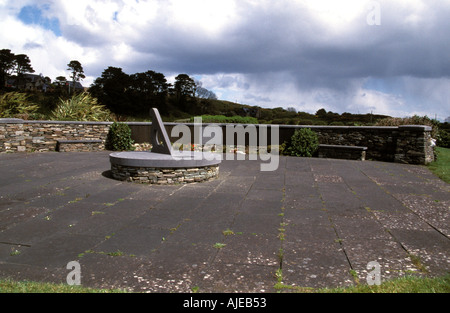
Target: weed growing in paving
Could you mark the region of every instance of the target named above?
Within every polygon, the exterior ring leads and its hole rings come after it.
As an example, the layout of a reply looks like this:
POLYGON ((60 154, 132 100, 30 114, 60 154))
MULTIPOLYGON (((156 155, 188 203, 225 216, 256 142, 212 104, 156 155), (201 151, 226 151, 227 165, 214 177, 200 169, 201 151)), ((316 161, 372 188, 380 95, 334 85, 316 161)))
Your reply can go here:
POLYGON ((16 249, 12 249, 11 254, 10 252, 10 256, 13 256, 20 255, 21 252, 20 251, 16 249))
POLYGON ((228 236, 236 234, 232 231, 233 230, 228 229, 222 232, 224 236, 228 236))
POLYGON ((225 247, 227 245, 223 243, 216 243, 212 246, 217 249, 221 249, 225 247))
POLYGON ((416 268, 423 273, 428 273, 427 269, 426 268, 421 261, 420 257, 416 255, 409 253, 409 258, 410 256, 411 261, 416 268))
POLYGON ((86 250, 84 253, 80 253, 77 258, 81 258, 87 254, 98 254, 111 256, 116 257, 122 256, 129 257, 136 257, 136 255, 132 254, 126 254, 123 252, 119 250, 118 250, 111 252, 107 252, 90 250, 86 250))

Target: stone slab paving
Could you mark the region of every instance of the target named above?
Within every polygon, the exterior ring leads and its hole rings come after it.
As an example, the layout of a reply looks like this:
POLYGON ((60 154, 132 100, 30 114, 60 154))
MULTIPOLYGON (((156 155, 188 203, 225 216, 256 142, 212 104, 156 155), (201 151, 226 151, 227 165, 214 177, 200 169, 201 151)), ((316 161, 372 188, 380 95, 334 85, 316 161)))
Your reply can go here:
POLYGON ((366 282, 368 262, 375 261, 381 265, 381 281, 407 275, 441 275, 450 271, 450 208, 449 185, 436 178, 426 167, 388 163, 281 157, 279 168, 273 172, 261 172, 259 161, 225 160, 220 167, 220 178, 206 183, 171 186, 148 186, 112 180, 109 175, 110 164, 107 152, 91 153, 0 154, 0 278, 7 278, 64 283, 70 271, 66 267, 69 262, 78 261, 81 267, 81 282, 85 287, 122 288, 138 292, 189 292, 194 289, 203 292, 274 292, 278 277, 286 287, 329 287, 348 286, 366 282))

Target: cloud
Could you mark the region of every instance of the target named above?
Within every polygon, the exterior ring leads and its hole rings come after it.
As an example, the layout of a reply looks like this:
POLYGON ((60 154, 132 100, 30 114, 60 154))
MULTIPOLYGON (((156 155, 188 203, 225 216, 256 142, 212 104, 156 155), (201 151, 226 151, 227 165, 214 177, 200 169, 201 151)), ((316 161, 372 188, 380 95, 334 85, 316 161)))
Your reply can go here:
POLYGON ((26 50, 30 50, 34 49, 43 48, 43 45, 39 43, 33 42, 28 42, 22 47, 26 50))
POLYGON ((267 107, 290 107, 313 112, 322 107, 336 112, 373 110, 381 113, 406 114, 410 112, 423 112, 436 113, 444 118, 449 115, 450 41, 450 1, 426 0, 401 0, 393 1, 347 0, 339 1, 317 0, 283 0, 277 1, 257 0, 123 0, 105 1, 95 0, 63 1, 45 0, 40 3, 41 25, 23 23, 18 16, 24 7, 35 5, 34 1, 18 0, 13 2, 0 2, 0 45, 17 53, 29 53, 34 67, 50 76, 62 75, 69 60, 76 59, 82 63, 88 76, 84 83, 88 85, 108 66, 122 67, 128 73, 142 72, 150 69, 164 73, 168 78, 183 73, 200 77, 204 86, 229 100, 267 107), (47 21, 58 21, 60 36, 51 30, 51 25, 47 21), (377 20, 381 25, 370 25, 377 20))

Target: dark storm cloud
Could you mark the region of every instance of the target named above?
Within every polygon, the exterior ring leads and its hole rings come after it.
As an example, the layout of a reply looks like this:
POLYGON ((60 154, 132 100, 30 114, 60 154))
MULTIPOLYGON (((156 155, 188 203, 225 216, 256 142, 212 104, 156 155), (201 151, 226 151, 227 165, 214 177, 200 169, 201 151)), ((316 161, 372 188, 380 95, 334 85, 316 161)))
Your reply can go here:
POLYGON ((399 11, 397 7, 388 3, 383 3, 381 26, 368 26, 363 14, 347 28, 340 32, 333 32, 332 26, 317 22, 312 13, 303 7, 290 3, 290 5, 257 6, 246 4, 239 6, 237 21, 215 36, 209 36, 200 29, 196 31, 167 27, 162 19, 152 23, 132 45, 138 51, 152 55, 153 61, 160 69, 172 72, 185 72, 195 74, 238 73, 263 79, 260 74, 268 74, 276 72, 287 72, 296 82, 299 88, 309 88, 318 87, 344 89, 350 80, 371 77, 385 77, 408 76, 429 78, 450 77, 449 46, 450 42, 448 36, 450 9, 449 2, 426 2, 427 7, 417 23, 407 23, 408 12, 399 11))
POLYGON ((158 19, 141 32, 142 36, 132 44, 138 51, 154 54, 160 57, 160 62, 170 70, 176 70, 180 67, 186 71, 206 74, 221 73, 251 73, 275 70, 282 70, 292 63, 288 60, 294 58, 299 53, 298 46, 310 36, 300 28, 307 18, 306 13, 300 14, 291 12, 285 8, 275 8, 254 6, 250 7, 243 2, 238 7, 237 18, 234 24, 229 25, 215 36, 210 36, 203 30, 182 29, 167 27, 164 23, 164 19, 158 19))

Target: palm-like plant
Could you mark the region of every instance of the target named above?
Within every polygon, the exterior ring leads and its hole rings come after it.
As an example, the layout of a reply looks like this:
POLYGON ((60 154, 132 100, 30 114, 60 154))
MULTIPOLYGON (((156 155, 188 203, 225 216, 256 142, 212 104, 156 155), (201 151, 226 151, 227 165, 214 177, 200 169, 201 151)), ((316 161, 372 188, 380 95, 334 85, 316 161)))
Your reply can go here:
POLYGON ((92 97, 89 93, 85 92, 73 95, 70 99, 66 100, 61 99, 57 107, 52 111, 51 118, 55 120, 88 121, 111 121, 113 120, 111 112, 103 105, 99 105, 96 98, 92 97))
POLYGON ((40 107, 30 102, 28 98, 29 98, 27 94, 23 93, 15 92, 11 92, 0 95, 0 118, 11 118, 15 117, 24 118, 31 114, 35 113, 40 107))

